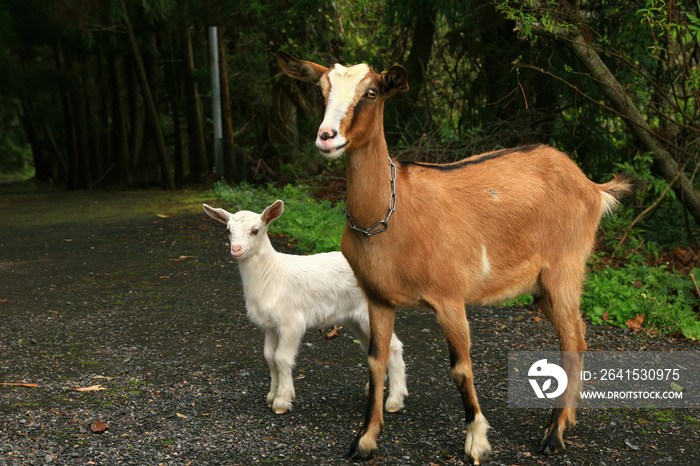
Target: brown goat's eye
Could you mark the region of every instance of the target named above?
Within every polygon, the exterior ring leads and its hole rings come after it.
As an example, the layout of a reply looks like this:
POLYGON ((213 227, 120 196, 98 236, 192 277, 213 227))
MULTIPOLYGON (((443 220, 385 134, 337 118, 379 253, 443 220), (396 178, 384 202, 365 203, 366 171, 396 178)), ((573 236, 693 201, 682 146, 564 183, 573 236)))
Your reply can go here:
POLYGON ((318 98, 322 99, 326 99, 325 98, 322 87, 319 85, 317 85, 316 88, 316 93, 318 97, 318 98))
POLYGON ((371 88, 369 89, 368 89, 365 95, 370 99, 374 99, 377 97, 378 93, 377 89, 371 88))
POLYGON ((255 236, 258 235, 259 231, 258 229, 254 229, 251 231, 251 235, 255 236))

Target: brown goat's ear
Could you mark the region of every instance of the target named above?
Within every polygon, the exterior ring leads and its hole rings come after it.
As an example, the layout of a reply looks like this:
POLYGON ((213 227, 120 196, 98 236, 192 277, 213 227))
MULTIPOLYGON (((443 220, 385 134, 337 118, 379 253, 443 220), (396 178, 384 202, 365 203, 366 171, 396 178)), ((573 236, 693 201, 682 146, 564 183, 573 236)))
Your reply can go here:
POLYGON ((284 208, 284 204, 282 200, 277 200, 271 205, 266 208, 261 215, 261 218, 265 225, 269 225, 273 221, 281 216, 283 212, 284 208))
POLYGON ((283 71, 288 75, 296 79, 304 81, 316 83, 320 78, 328 69, 328 68, 309 61, 298 60, 282 50, 278 50, 276 54, 276 58, 283 71))
POLYGON ((387 94, 387 96, 391 95, 397 92, 404 92, 408 91, 409 87, 407 80, 407 72, 402 66, 396 65, 389 70, 381 73, 380 78, 381 89, 383 93, 387 94))

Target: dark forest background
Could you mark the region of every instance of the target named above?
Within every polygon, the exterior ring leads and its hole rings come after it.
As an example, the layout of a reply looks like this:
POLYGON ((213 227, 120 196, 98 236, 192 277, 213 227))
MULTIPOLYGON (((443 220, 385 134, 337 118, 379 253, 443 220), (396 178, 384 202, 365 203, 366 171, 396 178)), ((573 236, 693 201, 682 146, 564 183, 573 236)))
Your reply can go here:
POLYGON ((206 1, 142 0, 1 0, 0 5, 0 173, 33 172, 36 181, 76 189, 160 186, 169 189, 206 184, 223 177, 228 183, 305 181, 334 168, 317 156, 312 141, 323 110, 313 87, 292 81, 280 72, 273 55, 280 47, 298 57, 329 64, 367 62, 379 70, 401 63, 409 72, 410 92, 391 100, 385 116, 389 145, 400 158, 449 162, 473 153, 536 142, 549 143, 569 153, 592 179, 603 182, 613 172, 634 171, 643 182, 647 206, 665 196, 682 203, 686 217, 700 221, 700 194, 697 174, 700 131, 700 2, 688 0, 497 1, 479 0, 301 0, 233 0, 206 1), (224 173, 214 173, 208 26, 217 26, 223 110, 224 173))

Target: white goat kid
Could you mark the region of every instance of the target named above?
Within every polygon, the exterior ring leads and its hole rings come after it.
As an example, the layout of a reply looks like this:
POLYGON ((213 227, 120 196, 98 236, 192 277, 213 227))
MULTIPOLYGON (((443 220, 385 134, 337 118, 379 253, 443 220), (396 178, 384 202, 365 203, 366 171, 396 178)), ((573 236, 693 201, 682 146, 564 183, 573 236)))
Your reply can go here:
MULTIPOLYGON (((283 254, 274 250, 267 235, 268 225, 283 213, 284 203, 279 199, 260 214, 242 210, 234 214, 203 204, 204 211, 213 218, 227 225, 231 254, 238 262, 245 295, 248 318, 265 333, 264 355, 270 370, 271 385, 267 400, 268 405, 277 415, 291 411, 295 393, 292 376, 292 369, 303 335, 309 329, 343 324, 356 336, 367 354, 370 338, 370 327, 367 303, 348 263, 340 251, 306 256, 283 254)), ((385 404, 386 412, 397 412, 404 406, 403 400, 407 393, 405 378, 405 364, 402 358, 402 344, 394 333, 391 338, 391 353, 388 366, 389 395, 385 404)))

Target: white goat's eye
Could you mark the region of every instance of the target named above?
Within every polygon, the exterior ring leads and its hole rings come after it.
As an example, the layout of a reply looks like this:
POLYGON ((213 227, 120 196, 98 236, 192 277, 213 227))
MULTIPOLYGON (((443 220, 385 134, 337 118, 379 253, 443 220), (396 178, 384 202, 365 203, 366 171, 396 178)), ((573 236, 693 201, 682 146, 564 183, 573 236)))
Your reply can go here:
POLYGON ((258 229, 254 229, 251 231, 251 235, 255 236, 258 235, 259 231, 258 229))
POLYGON ((369 99, 374 99, 377 97, 378 93, 377 89, 371 88, 367 90, 366 95, 369 99))

